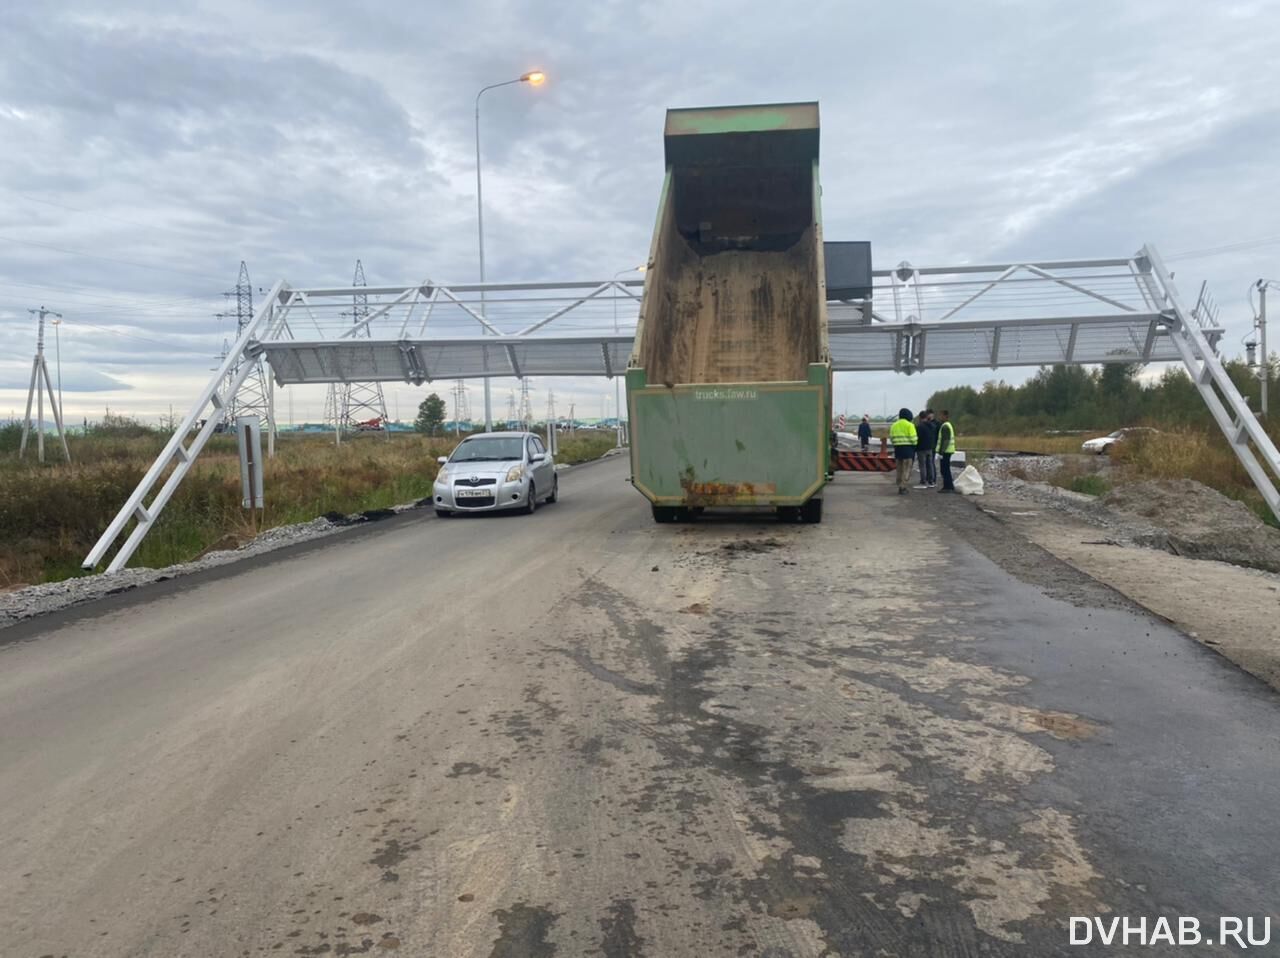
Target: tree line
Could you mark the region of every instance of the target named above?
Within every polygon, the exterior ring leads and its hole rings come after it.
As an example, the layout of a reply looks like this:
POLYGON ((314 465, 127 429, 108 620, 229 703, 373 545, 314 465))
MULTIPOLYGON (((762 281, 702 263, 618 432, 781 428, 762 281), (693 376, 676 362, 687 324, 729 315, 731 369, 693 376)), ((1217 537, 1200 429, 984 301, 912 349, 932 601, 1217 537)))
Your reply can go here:
MULTIPOLYGON (((946 409, 970 432, 1014 432, 1027 429, 1106 430, 1140 424, 1209 427, 1213 422, 1201 396, 1183 367, 1168 367, 1156 380, 1137 379, 1140 364, 1110 364, 1099 367, 1058 365, 1041 368, 1029 381, 1017 386, 990 380, 979 389, 962 385, 933 392, 927 406, 935 410, 946 409)), ((1260 381, 1242 360, 1232 360, 1225 363, 1229 375, 1255 412, 1260 408, 1260 381)), ((1270 373, 1270 405, 1280 408, 1280 381, 1274 361, 1270 373)))

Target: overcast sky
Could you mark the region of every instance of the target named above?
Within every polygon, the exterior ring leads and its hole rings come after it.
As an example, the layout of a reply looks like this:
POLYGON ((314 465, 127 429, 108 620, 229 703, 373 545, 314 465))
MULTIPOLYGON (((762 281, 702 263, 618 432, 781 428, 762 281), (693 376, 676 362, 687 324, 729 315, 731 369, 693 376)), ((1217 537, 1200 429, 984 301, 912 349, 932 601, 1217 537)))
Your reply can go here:
MULTIPOLYGON (((1207 278, 1222 305, 1232 354, 1249 324, 1248 283, 1280 274, 1280 56, 1280 4, 1239 2, 883 3, 611 2, 416 4, 220 0, 215 2, 4 4, 0 11, 0 379, 0 418, 23 408, 36 326, 26 310, 44 304, 65 314, 59 334, 68 419, 97 418, 105 407, 147 418, 188 407, 234 324, 215 318, 244 258, 256 286, 348 283, 358 256, 372 284, 476 279, 473 102, 478 88, 541 67, 550 79, 538 90, 522 84, 485 94, 483 122, 488 273, 490 281, 603 279, 646 258, 662 171, 662 119, 666 107, 816 99, 821 102, 824 229, 828 239, 871 239, 877 266, 1130 254, 1148 240, 1167 254, 1185 294, 1207 278)), ((854 412, 921 403, 934 388, 993 377, 984 371, 903 376, 839 376, 836 405, 854 412)), ((612 384, 582 380, 534 383, 540 412, 546 387, 595 416, 612 384)), ((324 390, 292 388, 279 401, 280 416, 319 420, 324 390)), ((388 403, 408 420, 427 389, 389 385, 388 403)), ((1008 369, 994 375, 1017 381, 1034 370, 1008 369)), ((506 383, 494 403, 505 410, 506 383)))

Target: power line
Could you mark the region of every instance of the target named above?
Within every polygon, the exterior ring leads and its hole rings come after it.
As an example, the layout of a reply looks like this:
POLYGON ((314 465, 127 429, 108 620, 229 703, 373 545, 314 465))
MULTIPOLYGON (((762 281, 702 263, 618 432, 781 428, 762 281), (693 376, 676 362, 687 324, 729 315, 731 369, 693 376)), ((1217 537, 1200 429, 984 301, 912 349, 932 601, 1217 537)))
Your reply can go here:
POLYGON ((1271 245, 1280 244, 1280 236, 1273 236, 1214 247, 1175 253, 1165 257, 1166 261, 1172 261, 1200 257, 1206 257, 1231 252, 1239 252, 1271 245))
MULTIPOLYGON (((64 296, 82 296, 87 294, 92 295, 103 293, 111 295, 114 291, 100 287, 92 287, 69 285, 58 285, 11 281, 0 283, 0 288, 38 289, 43 290, 55 291, 64 296)), ((210 293, 185 296, 179 299, 152 305, 160 305, 189 303, 194 304, 204 304, 211 300, 216 300, 222 295, 216 291, 210 293)))
MULTIPOLYGON (((33 202, 63 209, 142 228, 152 232, 156 231, 177 232, 173 227, 159 226, 116 216, 95 210, 82 208, 60 203, 9 188, 5 188, 11 193, 33 202)), ((199 229, 192 226, 192 230, 199 229)))
POLYGON ((15 245, 41 248, 72 255, 146 269, 171 273, 179 275, 194 276, 209 282, 210 277, 190 271, 104 256, 88 252, 30 240, 23 240, 10 237, 0 236, 0 242, 10 243, 15 245))
POLYGON ((208 354, 204 351, 200 352, 176 345, 172 343, 114 329, 87 322, 82 320, 64 318, 63 322, 70 325, 86 327, 110 334, 161 346, 174 351, 186 353, 203 357, 208 354))

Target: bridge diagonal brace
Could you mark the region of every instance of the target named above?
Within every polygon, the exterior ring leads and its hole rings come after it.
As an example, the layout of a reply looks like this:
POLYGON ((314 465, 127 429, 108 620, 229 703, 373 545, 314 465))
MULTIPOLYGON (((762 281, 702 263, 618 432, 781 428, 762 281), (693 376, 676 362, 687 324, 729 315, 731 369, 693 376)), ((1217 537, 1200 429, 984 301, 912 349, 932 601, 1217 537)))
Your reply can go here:
POLYGON ((107 567, 107 572, 115 572, 124 567, 161 514, 165 506, 222 420, 229 402, 257 364, 259 355, 254 342, 260 330, 271 324, 275 312, 287 299, 286 284, 281 280, 275 285, 255 316, 244 328, 240 336, 142 479, 82 562, 82 568, 90 570, 97 566, 131 520, 137 523, 107 567), (146 497, 152 494, 164 473, 172 464, 174 468, 148 504, 146 497), (189 444, 185 440, 198 423, 200 428, 189 444))
POLYGON ((339 338, 343 339, 354 338, 362 333, 368 337, 371 323, 392 311, 396 307, 417 297, 418 291, 417 286, 406 290, 389 302, 382 304, 345 331, 339 338))
POLYGON ((1148 245, 1141 252, 1138 265, 1156 301, 1167 308, 1170 337, 1210 413, 1273 514, 1280 518, 1280 451, 1269 437, 1228 374, 1200 326, 1183 304, 1171 278, 1155 250, 1148 245))
POLYGON ((476 320, 485 330, 494 335, 501 335, 501 332, 481 314, 472 309, 463 302, 449 289, 442 287, 438 287, 439 292, 466 313, 476 320))
POLYGON ((579 307, 590 300, 613 288, 615 284, 611 282, 601 285, 586 295, 556 310, 537 322, 520 330, 516 335, 528 335, 550 324, 562 316, 579 307))
POLYGON ((1135 308, 1131 306, 1058 276, 1047 270, 1034 265, 1025 265, 1023 268, 1035 275, 1051 281, 1076 292, 1127 312, 1137 312, 1135 308))

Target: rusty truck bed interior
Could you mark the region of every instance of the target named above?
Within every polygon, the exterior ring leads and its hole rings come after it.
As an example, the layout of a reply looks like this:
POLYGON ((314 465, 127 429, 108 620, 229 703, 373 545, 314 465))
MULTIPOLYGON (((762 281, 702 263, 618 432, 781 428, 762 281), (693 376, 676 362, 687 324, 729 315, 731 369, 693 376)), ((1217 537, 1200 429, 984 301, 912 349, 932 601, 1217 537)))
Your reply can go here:
POLYGON ((646 370, 649 384, 663 384, 804 381, 808 364, 822 360, 825 298, 822 293, 821 238, 815 215, 816 168, 807 144, 779 149, 779 134, 754 132, 679 138, 676 149, 669 147, 667 181, 642 312, 642 330, 634 362, 646 370))

